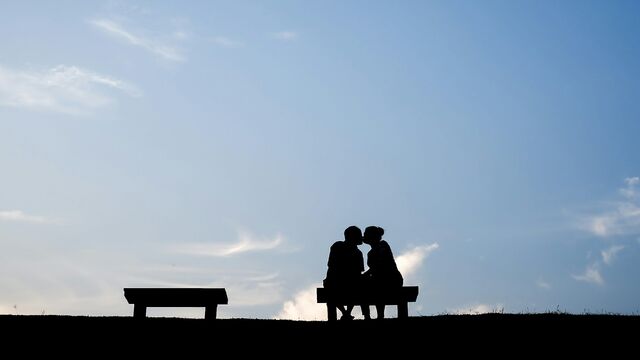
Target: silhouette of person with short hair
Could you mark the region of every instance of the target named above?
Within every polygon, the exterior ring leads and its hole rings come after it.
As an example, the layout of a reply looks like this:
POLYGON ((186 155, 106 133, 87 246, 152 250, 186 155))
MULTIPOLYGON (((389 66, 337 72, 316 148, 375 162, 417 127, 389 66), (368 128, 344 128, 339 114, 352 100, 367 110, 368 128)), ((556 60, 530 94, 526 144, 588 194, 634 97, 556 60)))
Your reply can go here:
MULTIPOLYGON (((344 230, 344 241, 337 241, 331 246, 329 255, 327 275, 323 282, 324 287, 329 288, 336 289, 341 292, 349 292, 358 291, 362 280, 362 273, 364 269, 363 253, 358 249, 358 245, 361 245, 363 240, 361 229, 356 226, 351 226, 344 230)), ((347 305, 346 308, 342 305, 336 306, 342 314, 341 320, 351 320, 355 317, 351 315, 354 305, 347 305)))
MULTIPOLYGON (((371 290, 384 293, 390 289, 401 287, 403 286, 403 278, 397 267, 393 254, 389 245, 382 237, 384 234, 384 229, 377 226, 368 226, 365 230, 363 242, 371 246, 371 250, 367 253, 367 264, 369 268, 363 275, 367 283, 371 290)), ((384 319, 384 304, 376 304, 377 318, 384 319)))

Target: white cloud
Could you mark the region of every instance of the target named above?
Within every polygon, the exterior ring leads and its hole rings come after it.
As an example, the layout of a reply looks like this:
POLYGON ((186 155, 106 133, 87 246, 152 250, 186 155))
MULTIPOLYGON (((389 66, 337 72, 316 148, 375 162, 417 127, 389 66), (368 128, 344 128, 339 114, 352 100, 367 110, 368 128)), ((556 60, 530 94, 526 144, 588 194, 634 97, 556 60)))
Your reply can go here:
POLYGON ((614 245, 609 248, 605 250, 601 251, 601 253, 604 263, 608 265, 611 265, 615 259, 617 253, 623 249, 624 249, 624 246, 616 245, 614 245))
POLYGON ((222 47, 231 48, 236 48, 243 47, 244 43, 229 38, 224 36, 216 36, 211 39, 212 42, 217 45, 222 47))
MULTIPOLYGON (((106 19, 96 19, 89 21, 90 23, 99 29, 115 37, 125 41, 132 45, 140 47, 167 60, 179 62, 186 61, 186 58, 180 50, 172 46, 163 43, 157 40, 148 38, 140 35, 134 34, 130 31, 126 29, 120 24, 114 21, 106 19)), ((188 35, 186 33, 179 31, 173 35, 183 39, 188 35)))
POLYGON ((619 189, 625 200, 608 205, 608 208, 602 210, 597 214, 585 216, 580 220, 580 227, 596 236, 603 237, 630 235, 635 235, 640 234, 640 193, 637 188, 640 183, 640 177, 625 178, 626 188, 619 189))
POLYGON ((631 199, 636 198, 637 198, 639 194, 637 189, 636 186, 640 184, 640 177, 632 177, 628 178, 625 178, 625 182, 628 186, 626 188, 620 189, 621 194, 626 197, 631 199))
MULTIPOLYGON (((625 187, 618 190, 623 199, 614 202, 606 203, 600 210, 588 215, 584 215, 579 218, 578 224, 581 229, 601 238, 608 238, 619 237, 636 238, 640 233, 640 191, 637 189, 640 184, 640 177, 629 177, 624 179, 625 187)), ((590 265, 587 266, 583 274, 575 275, 570 275, 576 280, 603 286, 605 282, 600 271, 602 264, 608 265, 612 265, 615 260, 617 254, 625 248, 621 245, 612 245, 608 248, 600 251, 602 261, 597 260, 590 265)))
POLYGON ((475 305, 465 306, 455 309, 448 309, 447 313, 462 315, 475 315, 489 313, 500 313, 504 312, 504 306, 501 304, 489 305, 491 304, 473 304, 475 305))
POLYGON ((271 34, 271 36, 275 39, 283 41, 294 41, 298 39, 300 35, 296 32, 292 31, 279 31, 281 32, 276 32, 271 34))
POLYGON ((582 281, 589 283, 592 283, 598 285, 604 285, 604 280, 601 275, 597 264, 592 264, 586 268, 584 274, 578 275, 571 275, 575 280, 582 281))
POLYGON ((320 287, 320 284, 314 284, 309 287, 297 293, 293 299, 285 302, 282 309, 274 318, 278 319, 305 320, 327 320, 327 314, 326 305, 317 303, 316 292, 316 288, 320 287))
POLYGON ((551 285, 549 283, 545 281, 541 278, 540 278, 536 281, 536 285, 540 288, 545 290, 549 290, 551 289, 551 285))
POLYGON ((46 110, 71 114, 84 114, 98 108, 103 107, 113 102, 113 98, 100 89, 108 88, 118 90, 130 96, 141 96, 140 92, 133 86, 123 81, 74 66, 59 65, 46 71, 22 71, 10 69, 0 66, 0 106, 46 110))
POLYGON ((396 257, 396 261, 398 268, 403 275, 405 277, 409 276, 417 270, 428 255, 439 247, 438 243, 434 243, 428 245, 418 246, 405 252, 400 255, 396 257))
POLYGON ((231 243, 193 243, 175 246, 171 248, 176 252, 193 255, 223 257, 227 257, 247 252, 272 250, 278 247, 283 243, 284 239, 279 233, 273 239, 257 239, 248 233, 240 232, 238 241, 231 243))
POLYGON ((587 223, 587 230, 598 236, 604 237, 608 235, 614 224, 615 219, 610 216, 606 215, 602 215, 598 216, 594 216, 589 219, 587 223))
POLYGON ((27 214, 22 211, 18 210, 9 210, 7 211, 0 211, 0 220, 4 221, 15 222, 20 222, 38 224, 56 224, 60 221, 45 217, 32 215, 27 214))

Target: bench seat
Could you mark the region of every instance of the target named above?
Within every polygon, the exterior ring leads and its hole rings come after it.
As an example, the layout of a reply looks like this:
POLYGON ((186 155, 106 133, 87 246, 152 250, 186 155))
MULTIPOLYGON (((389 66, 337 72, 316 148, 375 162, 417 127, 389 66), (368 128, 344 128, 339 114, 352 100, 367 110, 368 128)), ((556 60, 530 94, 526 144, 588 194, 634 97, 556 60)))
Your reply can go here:
POLYGON ((205 307, 205 319, 214 320, 217 315, 217 305, 222 304, 228 304, 228 297, 224 288, 124 288, 124 295, 129 304, 134 304, 134 318, 146 318, 146 307, 205 307))

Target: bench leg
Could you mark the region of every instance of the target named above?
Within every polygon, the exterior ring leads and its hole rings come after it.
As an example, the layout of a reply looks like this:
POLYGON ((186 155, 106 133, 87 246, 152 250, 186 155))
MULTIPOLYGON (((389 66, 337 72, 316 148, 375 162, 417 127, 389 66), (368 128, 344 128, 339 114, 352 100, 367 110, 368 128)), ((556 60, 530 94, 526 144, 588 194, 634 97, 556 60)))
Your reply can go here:
POLYGON ((134 305, 134 310, 133 317, 142 319, 146 317, 146 311, 147 307, 143 305, 137 304, 134 305))
POLYGON ((337 310, 336 305, 331 303, 327 303, 327 310, 328 320, 331 321, 336 321, 337 319, 337 310))
POLYGON ((408 318, 408 303, 406 302, 402 303, 399 303, 397 306, 398 314, 398 318, 408 318))
POLYGON ((217 304, 213 304, 215 305, 210 305, 205 307, 205 319, 208 320, 215 320, 217 315, 217 304))

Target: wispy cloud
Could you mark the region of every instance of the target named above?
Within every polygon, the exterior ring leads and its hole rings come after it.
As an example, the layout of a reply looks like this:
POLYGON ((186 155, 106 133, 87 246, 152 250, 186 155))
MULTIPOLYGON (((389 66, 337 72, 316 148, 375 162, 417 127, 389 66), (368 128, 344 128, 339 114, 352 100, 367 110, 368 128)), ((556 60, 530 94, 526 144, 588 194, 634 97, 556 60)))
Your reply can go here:
POLYGON ((237 48, 244 47, 245 43, 223 36, 216 36, 211 39, 211 42, 219 46, 229 48, 237 48))
POLYGON ((551 285, 548 282, 541 278, 539 278, 536 282, 536 286, 540 288, 540 289, 549 290, 551 289, 551 285))
POLYGON ((615 259, 617 253, 624 249, 624 246, 618 245, 614 245, 609 248, 601 251, 602 258, 604 263, 608 265, 611 265, 615 259))
POLYGON ((606 237, 630 235, 636 235, 640 234, 640 192, 637 188, 640 183, 640 177, 630 177, 625 179, 626 187, 618 189, 624 200, 611 203, 597 213, 584 216, 579 220, 579 226, 583 229, 599 237, 606 237))
POLYGON ((493 305, 489 304, 472 304, 474 305, 464 306, 459 308, 453 309, 448 309, 447 312, 449 313, 461 315, 475 315, 489 313, 500 313, 504 312, 504 304, 497 304, 493 305))
POLYGON ((278 31, 280 32, 275 32, 270 35, 274 39, 282 41, 294 41, 298 39, 299 38, 299 34, 297 32, 293 31, 278 31))
POLYGON ((285 302, 282 309, 274 318, 278 319, 305 320, 327 320, 326 306, 322 304, 318 304, 316 300, 316 288, 322 286, 319 284, 314 284, 293 295, 293 299, 285 302))
POLYGON ((407 251, 396 257, 396 262, 399 270, 405 277, 409 276, 417 270, 421 265, 426 258, 435 250, 439 248, 439 243, 434 243, 428 245, 418 246, 411 249, 407 251))
MULTIPOLYGON (((580 229, 600 238, 612 239, 629 238, 637 238, 640 233, 640 191, 638 187, 640 184, 640 176, 624 178, 625 187, 618 189, 621 199, 613 202, 604 203, 597 211, 593 211, 589 214, 579 216, 578 221, 578 225, 580 229)), ((600 272, 602 264, 612 266, 618 253, 624 249, 624 246, 612 244, 607 249, 599 251, 603 260, 596 260, 587 266, 583 274, 571 275, 576 280, 599 285, 604 285, 605 281, 600 272)))
POLYGON ((37 224, 58 224, 60 221, 42 216, 31 215, 27 214, 22 211, 18 210, 10 210, 6 211, 0 211, 0 221, 19 222, 37 224))
POLYGON ((245 279, 246 281, 257 282, 257 283, 264 284, 272 282, 275 280, 279 277, 279 273, 268 273, 270 274, 265 274, 249 276, 245 279))
POLYGON ((59 65, 46 71, 25 71, 9 69, 0 65, 0 106, 44 110, 72 114, 86 114, 96 109, 111 104, 115 99, 103 89, 113 89, 134 97, 140 96, 141 92, 132 85, 124 81, 74 66, 59 65))
MULTIPOLYGON (((164 269, 154 267, 145 269, 146 274, 136 279, 131 285, 136 287, 140 286, 147 287, 220 287, 226 289, 229 297, 229 302, 234 304, 234 307, 249 307, 281 304, 284 299, 282 292, 282 282, 278 273, 257 273, 249 271, 234 272, 233 270, 222 271, 218 269, 204 268, 185 268, 186 272, 179 273, 170 271, 171 266, 164 269), (216 278, 212 283, 211 278, 216 278)), ((198 312, 193 312, 194 316, 199 317, 198 312)))
MULTIPOLYGON (((96 19, 88 21, 90 24, 110 35, 125 41, 131 45, 137 46, 146 50, 167 60, 178 62, 183 62, 187 60, 185 56, 180 49, 162 42, 158 40, 149 38, 142 35, 136 34, 129 30, 124 28, 123 24, 107 19, 96 19)), ((188 34, 184 32, 179 31, 172 34, 179 39, 184 39, 188 34)))
POLYGON ((272 238, 257 238, 249 233, 241 232, 237 241, 232 243, 191 243, 172 247, 173 251, 186 254, 203 256, 226 257, 232 256, 248 252, 272 250, 279 247, 284 241, 283 235, 278 234, 272 238))
POLYGON ((604 285, 604 280, 600 273, 598 264, 596 263, 590 265, 586 268, 584 273, 579 275, 571 275, 575 280, 595 284, 600 286, 604 285))
POLYGON ((637 186, 640 185, 640 177, 628 177, 630 178, 625 178, 625 182, 628 186, 625 188, 620 189, 621 194, 627 198, 634 199, 639 198, 640 194, 638 191, 637 186))

